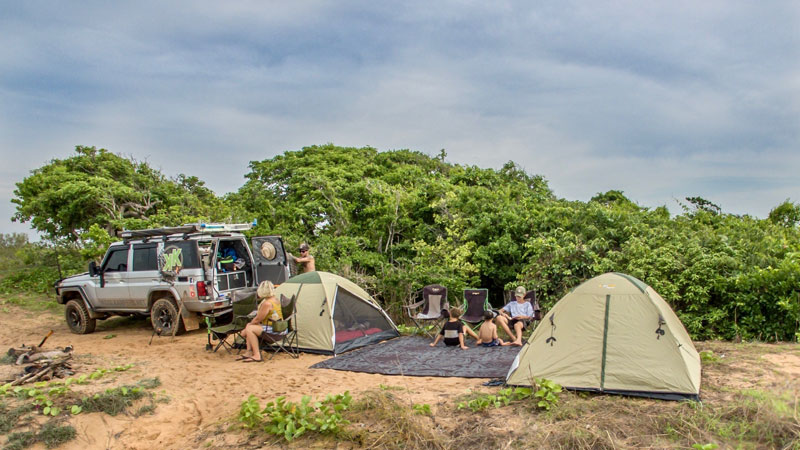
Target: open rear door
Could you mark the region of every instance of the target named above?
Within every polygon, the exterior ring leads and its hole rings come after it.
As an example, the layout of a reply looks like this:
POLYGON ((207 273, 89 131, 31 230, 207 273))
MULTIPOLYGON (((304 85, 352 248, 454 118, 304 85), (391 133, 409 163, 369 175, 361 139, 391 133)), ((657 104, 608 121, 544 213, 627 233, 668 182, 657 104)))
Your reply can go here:
POLYGON ((277 285, 286 281, 289 277, 289 271, 287 257, 281 236, 259 236, 252 238, 252 250, 255 265, 254 269, 257 282, 270 281, 277 285))

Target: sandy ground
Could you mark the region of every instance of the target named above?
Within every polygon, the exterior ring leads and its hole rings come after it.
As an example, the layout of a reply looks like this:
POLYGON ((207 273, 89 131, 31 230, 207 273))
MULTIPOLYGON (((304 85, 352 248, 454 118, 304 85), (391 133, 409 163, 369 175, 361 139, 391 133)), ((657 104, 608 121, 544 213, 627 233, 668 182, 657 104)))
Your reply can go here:
MULTIPOLYGON (((76 335, 69 332, 62 315, 30 312, 7 304, 0 312, 0 342, 7 347, 38 343, 50 329, 55 331, 44 347, 50 349, 72 345, 75 350, 73 367, 78 374, 88 374, 97 369, 135 364, 129 371, 112 373, 87 385, 74 388, 96 392, 158 376, 163 385, 153 391, 170 401, 158 404, 154 414, 135 417, 126 413, 114 417, 101 413, 82 414, 68 418, 78 432, 77 438, 62 447, 66 449, 235 448, 260 448, 262 443, 248 441, 247 433, 236 428, 236 415, 242 402, 254 393, 263 404, 283 395, 294 401, 306 394, 316 398, 349 390, 356 398, 360 392, 377 389, 380 385, 404 388, 396 392, 408 403, 430 404, 435 414, 441 404, 451 408, 457 396, 473 390, 487 391, 481 379, 387 376, 309 368, 329 356, 302 354, 298 360, 279 353, 273 360, 260 363, 240 363, 223 350, 213 353, 205 351, 206 332, 202 329, 176 337, 155 337, 149 346, 152 330, 148 320, 121 318, 99 321, 97 331, 88 335, 76 335)), ((800 347, 796 344, 736 344, 720 342, 697 342, 697 350, 711 350, 724 361, 734 353, 736 364, 724 365, 704 364, 703 386, 717 386, 700 392, 706 401, 719 402, 731 395, 731 389, 756 388, 790 393, 795 398, 800 388, 800 347)), ((0 366, 4 371, 14 366, 0 366)), ((40 444, 33 448, 45 448, 40 444)))
POLYGON ((81 414, 69 419, 78 432, 78 438, 60 448, 69 449, 100 448, 126 448, 135 449, 239 446, 246 437, 242 432, 222 433, 235 423, 235 416, 242 402, 252 393, 261 400, 262 405, 282 395, 297 401, 305 394, 316 398, 349 390, 353 394, 377 388, 381 385, 404 387, 410 402, 434 405, 440 402, 481 387, 483 379, 388 376, 308 368, 330 356, 303 354, 296 360, 282 353, 263 363, 240 363, 222 349, 216 353, 205 352, 206 334, 204 328, 173 338, 156 336, 148 346, 152 331, 148 320, 116 318, 98 322, 97 331, 87 335, 75 335, 69 331, 62 316, 45 313, 33 313, 10 306, 1 314, 0 341, 6 348, 23 344, 37 344, 50 329, 55 331, 43 347, 50 349, 73 345, 75 357, 73 367, 78 374, 89 373, 99 368, 110 368, 131 363, 135 366, 127 372, 113 373, 91 384, 95 390, 135 383, 141 379, 159 377, 162 383, 155 391, 169 397, 170 402, 159 404, 154 414, 135 418, 128 415, 109 416, 101 413, 81 414))

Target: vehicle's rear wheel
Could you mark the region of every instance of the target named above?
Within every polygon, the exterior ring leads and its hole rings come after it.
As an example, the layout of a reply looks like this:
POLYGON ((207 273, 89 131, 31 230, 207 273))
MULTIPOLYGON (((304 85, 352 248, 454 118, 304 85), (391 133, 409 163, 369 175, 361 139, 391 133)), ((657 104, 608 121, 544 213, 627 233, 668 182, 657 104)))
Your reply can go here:
POLYGON ((91 318, 85 304, 80 300, 71 300, 66 303, 65 315, 66 321, 69 328, 73 333, 80 334, 88 334, 94 332, 96 325, 96 320, 91 318))
POLYGON ((155 301, 151 311, 151 319, 152 325, 155 330, 160 330, 160 335, 173 335, 173 327, 177 326, 176 334, 181 334, 185 332, 183 323, 178 314, 178 308, 172 299, 162 298, 155 301))

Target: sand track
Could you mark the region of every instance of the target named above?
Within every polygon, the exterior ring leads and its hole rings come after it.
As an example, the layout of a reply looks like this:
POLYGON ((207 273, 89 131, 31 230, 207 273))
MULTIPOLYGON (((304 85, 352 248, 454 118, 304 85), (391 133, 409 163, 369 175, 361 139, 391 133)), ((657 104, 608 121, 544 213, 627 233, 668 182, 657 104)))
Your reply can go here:
MULTIPOLYGON (((146 378, 158 377, 163 384, 154 391, 170 397, 169 403, 159 404, 154 414, 135 417, 123 414, 113 417, 101 413, 81 414, 69 419, 78 432, 78 438, 62 447, 66 449, 105 448, 126 448, 135 449, 199 447, 220 430, 227 430, 242 403, 251 394, 257 395, 262 404, 284 394, 291 400, 299 400, 304 394, 316 398, 349 390, 353 394, 387 385, 403 387, 409 402, 435 404, 445 398, 481 388, 482 379, 442 378, 387 376, 308 368, 329 356, 302 354, 297 360, 280 353, 270 361, 259 363, 240 363, 223 350, 213 353, 205 351, 206 331, 201 329, 176 337, 154 337, 152 345, 148 345, 152 332, 149 321, 141 319, 117 318, 99 322, 96 332, 86 335, 75 335, 69 331, 62 317, 48 313, 33 313, 8 305, 0 332, 0 341, 8 347, 23 344, 37 344, 49 329, 54 331, 44 348, 55 348, 73 345, 75 350, 75 368, 78 374, 133 363, 131 370, 106 376, 86 387, 96 391, 136 382, 146 378)), ((227 445, 236 445, 237 436, 226 436, 227 445)))

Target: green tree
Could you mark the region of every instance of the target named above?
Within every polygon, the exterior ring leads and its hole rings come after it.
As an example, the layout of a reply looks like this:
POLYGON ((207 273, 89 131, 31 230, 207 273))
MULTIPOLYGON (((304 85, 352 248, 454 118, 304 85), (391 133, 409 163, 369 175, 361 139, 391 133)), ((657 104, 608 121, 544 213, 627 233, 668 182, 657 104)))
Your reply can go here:
POLYGON ((54 159, 18 183, 12 201, 18 206, 12 220, 31 223, 35 229, 52 239, 66 238, 72 241, 81 241, 83 234, 95 223, 112 235, 125 228, 175 225, 201 219, 211 220, 227 217, 225 205, 195 177, 180 175, 174 179, 169 179, 146 163, 116 155, 104 149, 77 146, 74 156, 64 159, 54 159))

